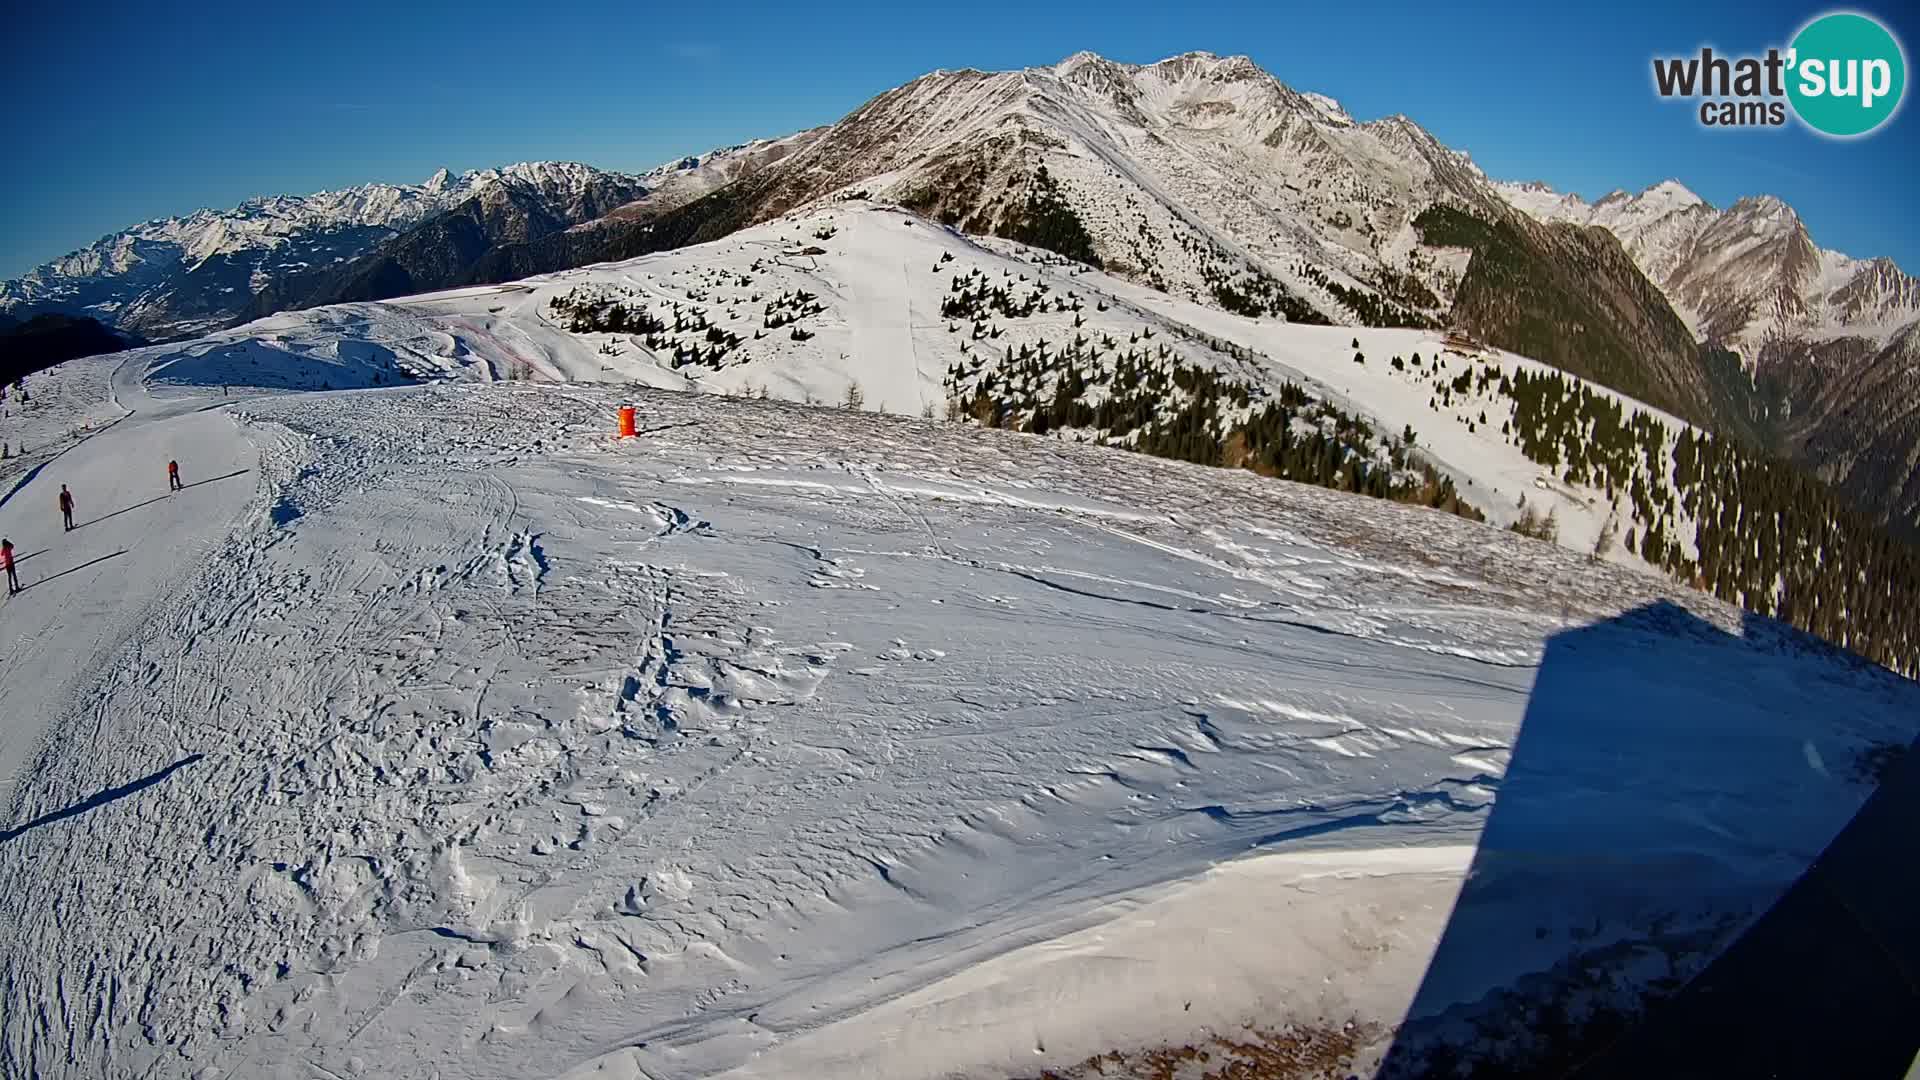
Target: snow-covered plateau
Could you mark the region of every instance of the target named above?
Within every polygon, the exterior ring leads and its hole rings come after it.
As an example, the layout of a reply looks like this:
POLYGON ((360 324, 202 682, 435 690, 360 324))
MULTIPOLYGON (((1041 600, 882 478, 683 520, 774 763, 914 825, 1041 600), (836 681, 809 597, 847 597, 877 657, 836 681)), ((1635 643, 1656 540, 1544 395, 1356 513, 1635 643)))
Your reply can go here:
POLYGON ((1920 735, 1920 686, 1656 576, 1451 515, 1220 468, 937 420, 969 335, 939 309, 962 272, 1079 294, 1083 308, 1000 319, 991 347, 1152 332, 1191 362, 1264 386, 1295 379, 1420 440, 1494 510, 1536 479, 1517 449, 1425 404, 1429 391, 1385 357, 1441 349, 1431 333, 1288 327, 1211 313, 877 207, 814 209, 711 245, 504 286, 278 316, 204 339, 70 362, 26 381, 51 445, 6 478, 0 518, 26 587, 0 609, 0 1073, 39 1077, 991 1077, 1092 1074, 1092 1057, 1248 1041, 1311 1048, 1328 1075, 1369 1075, 1386 1056, 1501 1020, 1516 993, 1604 1012, 1697 971, 1807 867, 1872 792, 1871 762, 1920 735), (570 330, 553 299, 589 295, 665 325, 617 333, 570 330), (76 495, 76 530, 63 532, 54 506, 62 484, 76 495), (636 406, 638 435, 615 437, 620 405, 636 406))

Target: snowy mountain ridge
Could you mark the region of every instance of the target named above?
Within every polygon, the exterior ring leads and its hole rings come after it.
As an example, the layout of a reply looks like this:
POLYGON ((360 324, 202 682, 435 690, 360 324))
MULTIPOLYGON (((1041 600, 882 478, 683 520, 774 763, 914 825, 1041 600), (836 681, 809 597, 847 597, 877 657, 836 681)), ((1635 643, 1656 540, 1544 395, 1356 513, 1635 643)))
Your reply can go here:
POLYGON ((1920 536, 1920 393, 1920 282, 1886 258, 1861 259, 1817 246, 1795 210, 1774 196, 1745 197, 1720 210, 1670 179, 1637 194, 1616 191, 1592 204, 1537 184, 1496 186, 1507 201, 1540 220, 1602 227, 1613 233, 1699 338, 1736 353, 1752 390, 1742 411, 1754 437, 1850 495, 1861 508, 1908 538, 1920 536))
MULTIPOLYGON (((609 221, 633 220, 683 205, 768 166, 804 147, 826 129, 812 128, 777 138, 757 139, 671 160, 637 175, 637 181, 646 188, 645 196, 606 215, 609 221)), ((603 221, 580 226, 586 228, 605 226, 607 222, 603 221)))
POLYGON ((396 233, 500 185, 561 197, 601 178, 622 176, 575 162, 524 162, 454 174, 443 168, 421 184, 374 183, 298 196, 276 195, 251 198, 228 210, 201 209, 184 215, 152 219, 106 237, 0 285, 0 311, 54 309, 84 311, 117 326, 163 332, 214 328, 230 317, 228 308, 244 309, 244 300, 276 275, 351 260, 396 233), (212 301, 210 312, 190 312, 176 325, 165 322, 183 291, 226 291, 227 303, 212 301))
POLYGON ((50 286, 55 277, 85 277, 128 272, 142 260, 140 244, 163 243, 179 248, 181 262, 189 267, 214 255, 282 244, 299 231, 345 226, 401 226, 418 220, 495 183, 515 183, 542 186, 564 185, 605 171, 574 162, 521 162, 502 167, 471 170, 456 175, 443 167, 420 185, 373 183, 303 195, 271 195, 247 199, 228 211, 202 208, 187 214, 148 220, 44 265, 15 282, 0 283, 10 299, 30 299, 15 288, 20 281, 50 286))
POLYGON ((1050 66, 998 73, 966 69, 933 72, 870 100, 752 183, 742 197, 755 221, 855 190, 896 201, 977 234, 1015 229, 1037 165, 1044 164, 1086 233, 1087 253, 1119 272, 1210 303, 1217 286, 1256 279, 1290 295, 1295 313, 1338 322, 1365 322, 1382 272, 1409 273, 1441 291, 1404 308, 1402 324, 1441 315, 1452 278, 1444 256, 1414 255, 1410 219, 1434 200, 1459 202, 1493 215, 1506 209, 1468 157, 1445 147, 1404 116, 1359 124, 1330 98, 1295 91, 1247 59, 1194 51, 1147 65, 1124 64, 1084 51, 1050 66))
POLYGON ((1541 220, 1600 226, 1613 233, 1700 336, 1738 351, 1751 368, 1770 340, 1863 337, 1880 346, 1920 318, 1920 283, 1886 258, 1861 259, 1815 245, 1803 221, 1787 203, 1772 195, 1744 196, 1723 211, 1671 178, 1635 194, 1617 190, 1590 204, 1576 194, 1562 194, 1541 183, 1495 183, 1494 188, 1512 205, 1541 220))
MULTIPOLYGON (((1246 58, 1191 52, 1150 64, 1124 64, 1084 51, 1053 65, 1006 72, 938 71, 877 96, 782 160, 729 186, 723 205, 687 207, 707 218, 673 234, 703 238, 854 194, 895 202, 971 234, 1000 236, 1044 247, 1178 298, 1243 315, 1354 326, 1454 326, 1789 457, 1835 485, 1871 516, 1905 532, 1920 528, 1920 489, 1900 467, 1920 443, 1912 408, 1852 394, 1845 386, 1907 382, 1920 290, 1890 262, 1818 253, 1790 206, 1759 196, 1718 212, 1677 181, 1584 208, 1535 185, 1520 200, 1557 211, 1528 214, 1470 158, 1402 114, 1360 123, 1322 97, 1299 93, 1246 58), (1702 342, 1739 351, 1737 363, 1703 354, 1702 342)), ((620 254, 658 249, 646 241, 620 254)))
MULTIPOLYGON (((1858 332, 1883 343, 1920 313, 1920 289, 1887 260, 1859 260, 1813 247, 1792 208, 1763 195, 1719 212, 1675 181, 1589 203, 1541 185, 1490 181, 1466 153, 1447 147, 1404 114, 1361 123, 1326 95, 1292 89, 1246 57, 1191 51, 1150 64, 1126 64, 1083 50, 1053 65, 1016 71, 938 70, 874 99, 837 124, 675 159, 633 178, 648 194, 608 218, 625 221, 675 207, 786 161, 804 158, 769 209, 776 213, 854 186, 957 215, 979 232, 1007 215, 1006 199, 1033 150, 1064 184, 1102 260, 1207 302, 1223 274, 1269 275, 1318 318, 1365 324, 1372 312, 1355 309, 1388 278, 1414 280, 1432 295, 1395 305, 1390 318, 1443 318, 1463 265, 1456 256, 1423 249, 1407 224, 1425 205, 1442 200, 1488 215, 1512 205, 1536 220, 1602 226, 1614 233, 1697 333, 1739 349, 1752 366, 1761 340, 1788 327, 1823 335, 1858 332), (1192 250, 1165 251, 1165 236, 1192 250), (886 143, 865 137, 886 127, 886 143)), ((61 305, 143 330, 138 292, 171 275, 192 274, 211 258, 296 247, 308 233, 347 233, 328 245, 259 258, 246 284, 257 290, 275 272, 340 262, 367 249, 365 229, 401 230, 496 182, 574 188, 601 171, 577 163, 531 162, 455 175, 444 169, 419 185, 372 184, 309 195, 257 197, 227 211, 207 210, 141 223, 0 285, 0 310, 61 305)))
MULTIPOLYGON (((376 361, 398 365, 391 378, 625 383, 696 392, 829 404, 858 400, 862 408, 911 416, 971 417, 985 395, 1006 402, 993 425, 1031 425, 1032 398, 1049 400, 1057 384, 1025 370, 1031 357, 1064 359, 1085 377, 1089 406, 1140 392, 1120 373, 1143 361, 1172 370, 1209 372, 1252 388, 1255 395, 1233 420, 1293 387, 1380 433, 1345 444, 1384 468, 1388 433, 1412 432, 1424 459, 1454 483, 1462 501, 1499 525, 1528 513, 1553 517, 1562 546, 1648 569, 1657 549, 1622 547, 1628 533, 1646 533, 1658 515, 1683 552, 1697 554, 1687 532, 1692 524, 1664 470, 1640 473, 1640 484, 1665 513, 1639 512, 1603 481, 1529 459, 1503 425, 1521 424, 1498 379, 1554 374, 1548 365, 1494 350, 1450 351, 1438 330, 1309 326, 1235 316, 1069 262, 1048 252, 995 238, 972 238, 888 206, 856 198, 799 210, 710 243, 510 283, 276 315, 185 346, 183 359, 155 364, 154 379, 186 378, 311 388, 360 386, 376 361), (989 288, 1006 289, 1010 301, 961 315, 957 299, 989 288)), ((1586 391, 1665 427, 1664 457, 1690 428, 1684 421, 1595 384, 1586 391)), ((1148 433, 1131 423, 1108 430, 1090 420, 1053 429, 1054 437, 1139 446, 1148 433)), ((1172 385, 1146 407, 1156 423, 1178 416, 1194 395, 1172 385)), ((1347 423, 1309 409, 1301 430, 1332 435, 1347 423)))
POLYGON ((1646 568, 1810 631, 1901 671, 1920 670, 1920 624, 1900 615, 1865 633, 1848 621, 1874 582, 1908 573, 1905 549, 1885 544, 1816 484, 1662 410, 1519 353, 1476 346, 1438 329, 1314 326, 1224 312, 1009 239, 970 236, 886 204, 845 197, 693 245, 507 283, 287 312, 168 350, 155 380, 320 389, 394 385, 412 379, 615 383, 869 409, 1013 429, 1075 443, 1101 443, 1438 508, 1513 528, 1603 560, 1646 568))

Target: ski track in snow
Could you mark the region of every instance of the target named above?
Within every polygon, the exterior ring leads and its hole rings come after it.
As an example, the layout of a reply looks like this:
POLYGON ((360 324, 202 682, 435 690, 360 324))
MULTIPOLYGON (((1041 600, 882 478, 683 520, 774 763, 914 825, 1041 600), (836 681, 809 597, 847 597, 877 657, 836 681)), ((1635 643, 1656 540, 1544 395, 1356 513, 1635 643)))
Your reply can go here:
POLYGON ((133 417, 75 450, 0 510, 0 525, 32 552, 25 576, 124 549, 84 575, 47 581, 0 607, 0 747, 18 774, 0 847, 0 1073, 43 1076, 702 1076, 741 1066, 759 1075, 1002 1075, 1277 1007, 1398 1020, 1507 769, 1548 635, 1662 598, 1698 619, 1698 630, 1618 629, 1587 646, 1603 664, 1659 648, 1697 658, 1684 684, 1716 721, 1671 734, 1704 764, 1688 788, 1636 791, 1632 763, 1563 764, 1569 820, 1609 821, 1624 791, 1650 819, 1637 843, 1745 861, 1760 904, 1820 849, 1866 792, 1806 763, 1914 732, 1910 686, 1815 655, 1796 676, 1793 640, 1742 639, 1738 614, 1701 596, 1441 514, 1084 446, 842 411, 648 391, 638 440, 610 439, 613 391, 579 386, 461 385, 222 401, 137 386, 133 417), (1041 948, 1100 955, 1081 938, 1142 904, 1176 903, 1163 889, 1251 851, 1300 948, 1236 983, 1157 963, 1115 993, 1127 1023, 1063 1015, 1039 1035, 990 993, 1041 948), (95 523, 66 540, 46 529, 57 483, 76 483, 83 512, 140 503, 169 455, 196 476, 251 470, 95 523), (917 1042, 952 1027, 927 1001, 981 1001, 973 1040, 917 1042), (1777 769, 1714 770, 1732 729, 1777 769), (1146 983, 1202 1001, 1199 1014, 1171 1014, 1146 983), (1738 839, 1732 821, 1776 820, 1766 838, 1738 839), (1378 908, 1364 933, 1343 914, 1355 903, 1378 908))

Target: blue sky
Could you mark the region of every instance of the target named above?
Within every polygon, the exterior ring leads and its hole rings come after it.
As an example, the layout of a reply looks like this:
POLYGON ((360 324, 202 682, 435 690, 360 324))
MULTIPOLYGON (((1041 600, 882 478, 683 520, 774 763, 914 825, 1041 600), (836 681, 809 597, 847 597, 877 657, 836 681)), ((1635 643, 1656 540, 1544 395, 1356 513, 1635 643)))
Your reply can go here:
MULTIPOLYGON (((1746 194, 1775 193, 1799 209, 1818 243, 1862 256, 1886 255, 1920 274, 1914 198, 1918 110, 1909 103, 1887 128, 1864 140, 1828 141, 1799 130, 1703 131, 1687 105, 1655 99, 1649 59, 1695 52, 1703 43, 1733 53, 1784 43, 1819 7, 1720 2, 1647 6, 1488 5, 1469 14, 1426 2, 1398 11, 1366 4, 1035 3, 850 5, 829 12, 813 4, 374 4, 348 0, 287 10, 233 0, 207 0, 161 16, 148 5, 42 4, 11 12, 0 121, 0 277, 9 276, 140 220, 272 193, 297 193, 370 181, 418 182, 442 165, 458 170, 532 159, 569 159, 634 171, 689 152, 834 121, 873 95, 934 68, 1000 69, 1052 63, 1082 48, 1138 63, 1193 49, 1248 55, 1293 87, 1332 94, 1361 120, 1403 111, 1500 178, 1537 179, 1590 197, 1677 177, 1718 206, 1746 194)), ((1902 25, 1899 6, 1869 6, 1916 52, 1920 25, 1902 25)))

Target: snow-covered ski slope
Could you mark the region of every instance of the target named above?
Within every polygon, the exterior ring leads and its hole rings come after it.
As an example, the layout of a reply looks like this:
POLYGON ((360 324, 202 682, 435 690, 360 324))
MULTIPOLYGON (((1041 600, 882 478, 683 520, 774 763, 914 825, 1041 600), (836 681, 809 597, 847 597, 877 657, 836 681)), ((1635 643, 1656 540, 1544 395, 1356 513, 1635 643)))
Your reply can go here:
POLYGON ((49 441, 28 447, 0 488, 0 536, 13 541, 23 584, 45 583, 41 591, 8 598, 0 612, 0 714, 0 801, 14 797, 47 719, 82 695, 82 687, 179 576, 197 565, 211 546, 223 540, 250 487, 253 451, 226 415, 206 410, 204 398, 153 397, 140 384, 138 367, 110 355, 73 361, 27 379, 32 399, 22 420, 41 420, 49 441), (64 533, 56 499, 63 483, 74 493, 77 532, 64 533), (192 487, 166 499, 165 462, 184 459, 183 483, 192 487))
POLYGON ((116 355, 79 358, 55 371, 24 376, 20 390, 9 387, 0 392, 0 442, 4 442, 7 454, 0 458, 0 497, 15 486, 25 475, 126 415, 126 410, 118 401, 110 383, 121 359, 116 355))
MULTIPOLYGON (((852 199, 829 202, 712 243, 495 286, 279 315, 188 344, 156 347, 145 355, 171 361, 155 378, 176 382, 332 389, 394 382, 401 374, 503 380, 611 382, 833 404, 857 387, 866 409, 910 415, 946 416, 949 370, 980 366, 993 372, 1010 350, 1081 340, 1107 364, 1123 349, 1213 369, 1252 385, 1300 384, 1395 435, 1412 426, 1425 457, 1456 478, 1463 496, 1500 525, 1515 520, 1522 495, 1538 513, 1555 512, 1563 545, 1586 553, 1617 510, 1616 532, 1633 524, 1625 495, 1570 482, 1532 462, 1500 430, 1513 402, 1475 392, 1434 408, 1435 378, 1491 368, 1504 372, 1553 370, 1526 358, 1491 350, 1469 356, 1447 352, 1437 331, 1310 326, 1250 319, 1182 300, 1005 241, 977 240, 897 210, 852 199), (957 279, 981 281, 1079 308, 977 320, 942 317, 957 279), (555 300, 586 310, 644 312, 668 325, 662 333, 577 330, 555 300), (1215 351, 1222 341, 1253 352, 1251 359, 1215 351), (675 351, 694 349, 719 359, 675 359, 675 351), (1423 366, 1391 368, 1418 355, 1423 366)), ((1658 418, 1676 435, 1684 423, 1597 386, 1598 391, 1658 418)), ((1644 567, 1637 554, 1615 545, 1606 558, 1644 567)), ((1689 520, 1674 506, 1674 532, 1690 538, 1689 520)), ((1648 476, 1651 488, 1669 483, 1667 476, 1648 476)))
POLYGON ((252 385, 342 384, 397 362, 426 365, 447 333, 449 367, 519 356, 573 364, 560 336, 508 338, 514 323, 375 306, 278 319, 231 338, 116 358, 113 391, 131 415, 51 462, 0 508, 29 589, 0 605, 0 730, 11 777, 0 840, 0 1074, 42 1077, 382 1077, 1011 1076, 1251 1024, 1338 1032, 1365 1075, 1398 1029, 1442 1035, 1497 989, 1579 958, 1581 995, 1696 967, 1813 858, 1867 795, 1863 754, 1914 738, 1920 706, 1914 685, 1640 574, 1431 511, 1101 448, 908 418, 722 397, 517 382, 225 397, 215 383, 260 364, 252 385), (60 533, 52 497, 63 482, 78 493, 80 530, 60 533), (640 437, 611 438, 615 405, 639 405, 640 437), (192 486, 164 495, 167 458, 192 486))

